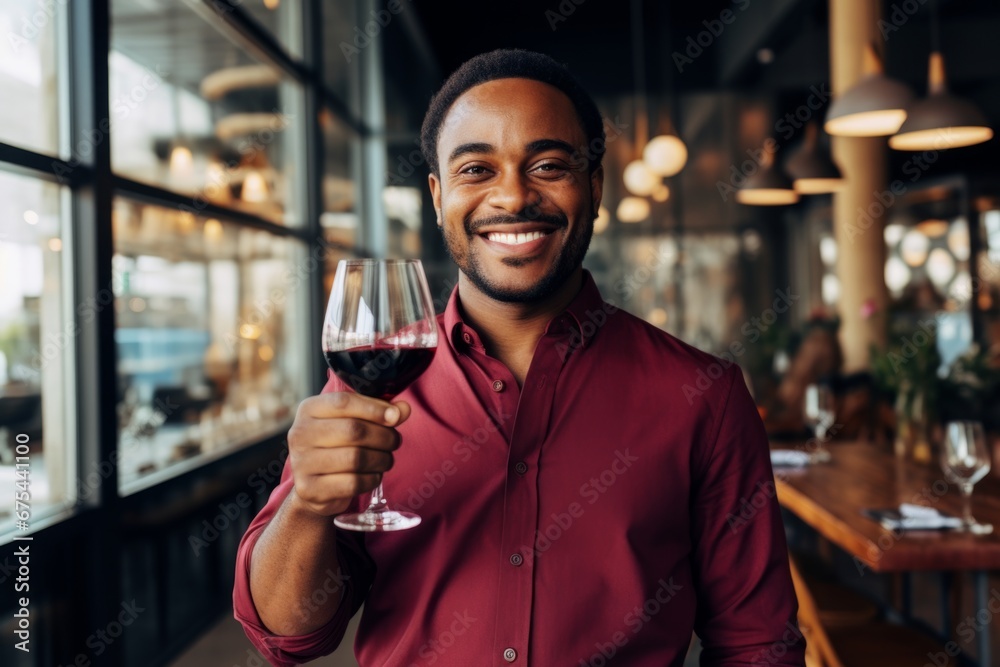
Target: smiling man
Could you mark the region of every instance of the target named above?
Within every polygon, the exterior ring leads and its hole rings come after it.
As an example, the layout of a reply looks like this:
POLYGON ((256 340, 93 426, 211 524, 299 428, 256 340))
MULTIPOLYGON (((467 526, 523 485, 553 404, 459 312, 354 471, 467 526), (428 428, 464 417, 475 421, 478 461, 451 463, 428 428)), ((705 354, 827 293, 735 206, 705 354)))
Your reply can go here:
POLYGON ((281 482, 240 543, 234 599, 235 612, 254 644, 276 665, 293 665, 330 652, 341 642, 349 619, 365 604, 354 649, 361 667, 389 665, 680 666, 694 631, 703 639, 702 665, 804 665, 781 519, 774 497, 766 436, 738 369, 707 355, 603 301, 590 275, 582 267, 602 193, 603 122, 595 104, 565 68, 546 56, 520 51, 496 51, 470 60, 451 76, 432 101, 422 129, 422 145, 430 167, 429 184, 446 246, 459 270, 459 283, 439 321, 441 344, 429 369, 392 404, 351 394, 332 377, 321 395, 303 401, 288 437, 289 456, 281 482), (357 534, 335 529, 331 517, 359 507, 359 495, 373 488, 391 466, 384 480, 387 497, 420 513, 423 524, 403 532, 357 534), (684 395, 707 371, 713 379, 697 397, 684 395))

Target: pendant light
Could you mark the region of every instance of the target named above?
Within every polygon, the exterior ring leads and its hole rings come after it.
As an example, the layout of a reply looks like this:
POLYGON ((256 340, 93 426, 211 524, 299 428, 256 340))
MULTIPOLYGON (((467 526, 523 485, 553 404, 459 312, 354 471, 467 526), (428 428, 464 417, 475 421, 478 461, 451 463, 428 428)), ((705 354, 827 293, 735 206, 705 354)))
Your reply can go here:
POLYGON ((661 177, 668 177, 673 176, 680 172, 686 164, 688 153, 686 146, 680 138, 674 135, 659 135, 650 140, 643 150, 643 160, 649 169, 661 177))
POLYGON ((946 89, 943 59, 939 52, 933 52, 930 57, 929 74, 929 96, 911 107, 903 124, 896 135, 890 137, 889 144, 893 149, 909 151, 940 150, 969 146, 985 142, 991 139, 994 134, 982 112, 968 100, 951 95, 946 89))
POLYGON ((872 46, 868 44, 864 53, 863 78, 844 93, 835 98, 827 113, 824 129, 829 135, 860 137, 885 136, 896 133, 906 118, 906 109, 914 98, 912 91, 905 84, 885 76, 882 64, 872 46))
POLYGON ((638 223, 648 218, 651 212, 651 207, 649 201, 645 198, 633 196, 627 196, 622 199, 619 204, 616 211, 618 220, 623 223, 638 223))
POLYGON ((651 170, 643 160, 634 160, 627 165, 623 172, 623 180, 626 188, 631 194, 641 196, 649 196, 653 194, 661 184, 661 178, 651 170))
POLYGON ((748 178, 744 185, 736 193, 736 199, 740 204, 765 206, 772 205, 787 205, 796 203, 799 199, 799 195, 794 189, 792 182, 785 174, 775 167, 772 153, 764 152, 758 171, 748 178))
POLYGON ((893 149, 910 151, 937 150, 969 146, 985 142, 993 138, 993 132, 982 112, 970 101, 950 94, 947 90, 944 61, 941 51, 939 20, 936 1, 932 6, 931 28, 932 32, 932 52, 929 59, 928 88, 928 97, 914 104, 908 109, 906 119, 896 135, 889 139, 889 144, 893 149))
POLYGON ((806 127, 802 146, 786 159, 785 171, 793 180, 794 190, 801 194, 817 194, 835 192, 843 185, 842 175, 829 153, 818 145, 819 131, 816 123, 809 123, 806 127))

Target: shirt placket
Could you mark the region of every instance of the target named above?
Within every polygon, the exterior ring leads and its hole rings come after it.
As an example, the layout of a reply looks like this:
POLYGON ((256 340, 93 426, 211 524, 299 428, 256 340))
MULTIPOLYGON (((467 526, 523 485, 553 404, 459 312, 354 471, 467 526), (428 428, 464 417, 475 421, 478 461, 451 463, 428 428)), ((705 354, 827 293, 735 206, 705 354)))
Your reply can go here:
POLYGON ((540 340, 521 391, 509 444, 504 499, 502 541, 496 632, 493 653, 493 665, 529 665, 528 650, 532 618, 535 558, 535 541, 539 519, 538 461, 546 436, 554 395, 554 388, 563 363, 554 348, 554 338, 547 335, 540 340))

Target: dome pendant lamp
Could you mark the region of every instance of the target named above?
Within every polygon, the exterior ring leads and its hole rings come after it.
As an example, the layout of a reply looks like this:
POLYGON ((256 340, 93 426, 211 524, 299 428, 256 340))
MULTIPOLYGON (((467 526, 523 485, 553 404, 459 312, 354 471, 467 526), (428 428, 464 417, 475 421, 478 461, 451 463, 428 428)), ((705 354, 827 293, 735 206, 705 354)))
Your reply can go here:
POLYGON ((886 136, 896 133, 906 118, 906 109, 914 98, 912 91, 904 84, 884 75, 882 63, 870 44, 865 50, 864 61, 865 76, 852 87, 836 98, 829 107, 824 128, 827 133, 833 136, 863 137, 886 136))
POLYGON ((889 144, 893 149, 907 151, 940 150, 969 146, 985 142, 991 139, 994 134, 982 112, 968 100, 954 96, 947 91, 943 58, 940 52, 936 51, 930 54, 928 97, 911 106, 905 120, 898 133, 889 139, 889 144))

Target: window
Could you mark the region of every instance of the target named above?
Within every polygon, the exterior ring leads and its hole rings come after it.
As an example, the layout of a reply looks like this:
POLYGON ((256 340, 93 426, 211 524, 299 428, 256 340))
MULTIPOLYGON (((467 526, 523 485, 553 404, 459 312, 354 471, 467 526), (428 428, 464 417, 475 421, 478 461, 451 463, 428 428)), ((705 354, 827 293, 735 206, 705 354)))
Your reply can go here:
POLYGON ((59 92, 58 43, 63 15, 60 9, 63 3, 42 3, 35 0, 0 0, 0 68, 0 90, 5 103, 0 104, 0 141, 53 155, 59 153, 59 92))
MULTIPOLYGON (((61 219, 61 188, 49 183, 0 171, 0 296, 0 480, 5 488, 12 488, 15 477, 15 447, 24 444, 16 453, 28 456, 32 517, 38 519, 42 510, 73 501, 75 484, 74 436, 69 412, 74 397, 72 371, 74 332, 71 318, 64 312, 68 305, 64 280, 67 275, 68 242, 61 219)), ((0 533, 10 530, 11 505, 0 506, 0 533)))
POLYGON ((120 478, 124 493, 188 468, 185 461, 215 456, 286 427, 307 390, 304 348, 306 330, 305 291, 314 274, 304 259, 303 244, 267 232, 194 216, 190 213, 118 199, 114 211, 115 246, 114 269, 118 359, 120 478))
POLYGON ((194 211, 204 202, 239 208, 281 224, 301 225, 303 217, 295 184, 300 183, 298 142, 291 139, 301 124, 301 86, 285 78, 277 67, 254 59, 221 29, 222 22, 207 9, 210 22, 185 3, 164 3, 154 6, 134 0, 114 0, 110 71, 113 169, 121 175, 191 196, 194 211))
POLYGON ((301 2, 296 0, 244 0, 239 6, 277 39, 280 44, 293 56, 299 57, 303 56, 300 36, 302 27, 300 19, 302 9, 301 2))
POLYGON ((359 244, 361 240, 358 235, 359 214, 359 190, 352 174, 357 173, 360 162, 360 141, 356 133, 327 108, 320 111, 319 121, 323 142, 324 166, 322 181, 323 212, 320 219, 327 242, 349 247, 359 244))
POLYGON ((338 97, 355 116, 361 116, 360 102, 359 69, 362 51, 370 41, 365 32, 365 26, 359 24, 355 0, 327 0, 322 3, 323 15, 323 76, 325 85, 338 97))

